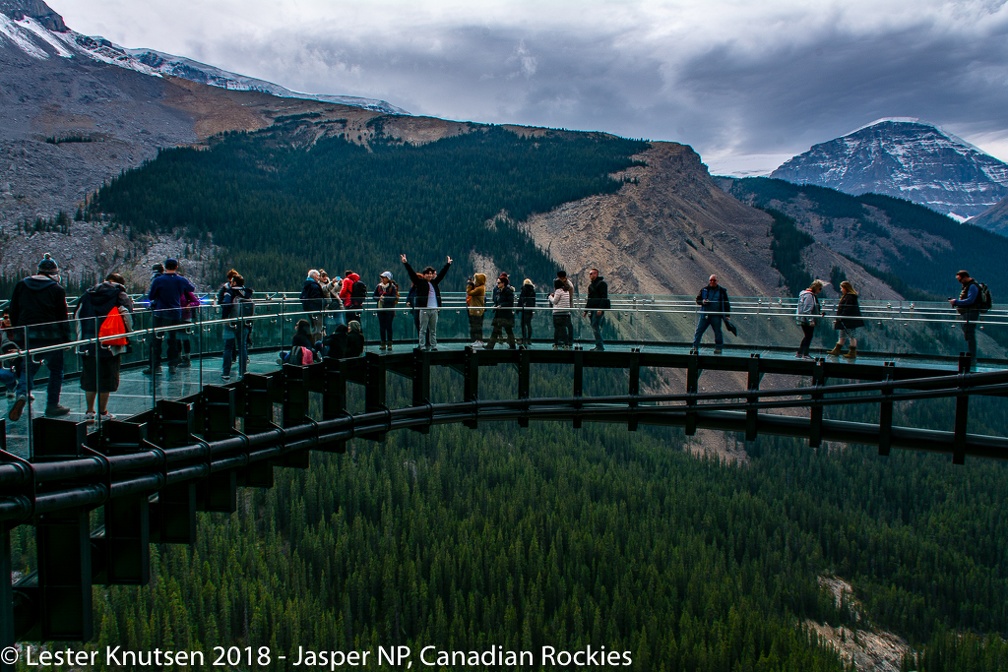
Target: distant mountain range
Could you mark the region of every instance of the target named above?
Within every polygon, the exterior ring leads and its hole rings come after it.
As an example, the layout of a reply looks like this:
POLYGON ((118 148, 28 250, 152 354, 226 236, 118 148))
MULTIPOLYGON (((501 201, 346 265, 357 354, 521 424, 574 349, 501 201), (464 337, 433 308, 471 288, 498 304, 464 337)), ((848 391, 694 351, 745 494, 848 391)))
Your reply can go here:
POLYGON ((980 214, 1008 197, 1008 165, 936 126, 913 119, 896 118, 880 120, 839 138, 813 146, 810 150, 788 160, 769 176, 798 184, 808 184, 832 188, 854 196, 872 192, 904 199, 923 205, 961 221, 980 214))
POLYGON ((148 49, 128 49, 115 44, 104 38, 87 36, 68 28, 61 17, 40 0, 0 0, 0 40, 7 40, 33 58, 46 59, 54 55, 64 58, 84 57, 153 76, 172 76, 198 83, 236 91, 256 91, 283 98, 307 99, 339 104, 356 106, 386 114, 409 114, 385 101, 352 96, 295 92, 273 83, 233 73, 186 58, 148 49))

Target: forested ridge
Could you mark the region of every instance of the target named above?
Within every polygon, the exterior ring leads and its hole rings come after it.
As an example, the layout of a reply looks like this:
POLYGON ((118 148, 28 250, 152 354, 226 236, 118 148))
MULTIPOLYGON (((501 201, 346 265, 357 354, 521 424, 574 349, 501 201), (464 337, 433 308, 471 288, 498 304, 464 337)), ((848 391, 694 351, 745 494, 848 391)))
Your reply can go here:
MULTIPOLYGON (((877 194, 851 196, 835 190, 811 185, 797 185, 782 180, 766 178, 733 179, 730 193, 745 202, 762 209, 782 211, 800 224, 816 219, 826 232, 831 230, 835 222, 846 220, 854 223, 855 235, 866 234, 892 240, 900 253, 886 257, 888 268, 883 271, 867 265, 866 269, 879 277, 905 296, 914 299, 940 300, 949 295, 952 275, 960 268, 968 268, 973 276, 995 287, 1008 287, 1008 275, 1003 262, 1008 255, 1008 238, 970 224, 961 224, 928 208, 904 200, 877 194), (929 246, 925 253, 911 245, 901 245, 880 222, 918 239, 922 235, 935 236, 942 243, 929 246)), ((866 263, 853 255, 858 263, 866 263)))
MULTIPOLYGON (((239 511, 229 516, 202 513, 195 547, 158 546, 151 585, 96 590, 96 648, 129 642, 132 648, 205 648, 218 643, 293 651, 299 644, 349 650, 401 644, 479 651, 495 646, 528 651, 546 645, 574 651, 589 646, 630 652, 635 670, 846 670, 843 662, 803 627, 806 619, 850 628, 888 628, 908 638, 917 650, 903 669, 958 671, 1003 670, 1008 662, 1008 550, 1006 464, 981 460, 954 467, 946 457, 899 450, 884 459, 872 448, 831 446, 813 450, 800 441, 765 437, 748 447, 752 460, 743 466, 696 458, 684 451, 682 430, 587 424, 579 431, 564 423, 483 424, 475 431, 459 426, 434 428, 430 435, 391 432, 385 443, 353 441, 345 455, 314 454, 308 471, 277 469, 274 489, 240 491, 239 511), (818 585, 824 575, 850 580, 865 611, 858 616, 818 585)), ((536 395, 561 395, 566 383, 560 370, 534 380, 536 395)), ((481 378, 485 397, 514 384, 513 373, 487 371, 481 378)), ((592 390, 626 386, 621 374, 597 371, 592 390)), ((437 398, 458 397, 448 378, 434 381, 437 398)), ((31 548, 28 535, 15 535, 15 556, 31 548)))
POLYGON ((323 137, 306 147, 297 143, 297 120, 284 125, 255 133, 231 133, 218 138, 208 150, 181 148, 162 150, 154 160, 113 180, 89 199, 86 217, 105 217, 135 233, 181 230, 188 239, 200 239, 209 235, 228 252, 221 266, 235 265, 255 287, 298 287, 308 267, 326 267, 338 273, 350 267, 370 277, 398 265, 400 251, 419 263, 437 265, 448 255, 461 259, 473 251, 490 258, 516 276, 553 277, 556 264, 513 224, 529 216, 593 194, 614 192, 621 184, 609 176, 633 164, 631 156, 645 149, 646 143, 600 134, 551 133, 529 138, 498 127, 479 127, 470 132, 419 146, 377 138, 367 148, 340 137, 323 137))

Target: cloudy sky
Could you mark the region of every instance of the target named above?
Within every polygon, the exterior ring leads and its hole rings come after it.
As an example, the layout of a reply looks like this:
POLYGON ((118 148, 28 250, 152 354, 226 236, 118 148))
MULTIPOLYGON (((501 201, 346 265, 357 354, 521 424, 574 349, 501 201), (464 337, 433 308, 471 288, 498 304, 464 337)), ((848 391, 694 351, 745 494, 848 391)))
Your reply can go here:
POLYGON ((46 0, 75 31, 105 37, 125 47, 157 49, 306 92, 356 95, 385 100, 412 113, 452 119, 605 131, 628 137, 685 142, 698 151, 714 173, 739 174, 770 171, 789 157, 883 117, 916 117, 956 134, 1008 162, 1008 0, 512 0, 46 0))

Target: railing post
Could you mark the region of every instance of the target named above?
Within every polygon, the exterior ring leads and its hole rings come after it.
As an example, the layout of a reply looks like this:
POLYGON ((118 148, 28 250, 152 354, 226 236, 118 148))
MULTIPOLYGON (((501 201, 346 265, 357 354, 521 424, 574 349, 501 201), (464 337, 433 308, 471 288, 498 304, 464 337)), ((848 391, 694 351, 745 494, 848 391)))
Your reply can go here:
MULTIPOLYGON (((700 371, 699 366, 699 355, 697 351, 688 356, 687 365, 687 370, 686 391, 688 395, 696 394, 698 390, 699 375, 700 371)), ((687 407, 684 430, 686 436, 692 436, 696 434, 698 418, 696 410, 697 402, 695 398, 688 398, 686 403, 687 407)))
POLYGON ((962 465, 965 461, 965 450, 968 422, 969 393, 963 386, 963 376, 968 375, 970 371, 972 362, 969 353, 960 353, 958 368, 960 379, 959 391, 956 398, 953 455, 953 464, 962 465))
MULTIPOLYGON (((92 562, 88 510, 77 507, 37 516, 36 527, 40 628, 40 635, 43 640, 90 640, 93 634, 92 587, 92 562)), ((41 417, 33 419, 36 441, 34 462, 57 461, 81 456, 86 437, 86 424, 41 417)))
MULTIPOLYGON (((879 448, 878 452, 880 456, 888 456, 891 450, 892 434, 892 426, 894 410, 894 405, 892 399, 893 389, 887 386, 882 389, 883 400, 880 405, 879 432, 879 448)), ((885 369, 884 382, 891 382, 894 378, 894 362, 888 361, 883 364, 885 369)))
POLYGON ((528 401, 530 397, 530 352, 527 348, 523 348, 518 351, 518 399, 524 401, 522 414, 518 419, 518 423, 519 427, 526 428, 530 425, 528 416, 529 406, 528 401))
POLYGON ((810 447, 816 448, 821 445, 822 437, 823 411, 822 401, 823 397, 822 389, 826 380, 824 361, 821 357, 814 361, 812 377, 813 390, 810 397, 810 424, 809 443, 810 447))
MULTIPOLYGON (((466 346, 464 357, 464 401, 469 403, 474 402, 478 402, 479 396, 479 351, 471 347, 466 346)), ((476 429, 478 426, 478 408, 473 404, 473 414, 471 419, 464 420, 462 424, 471 429, 476 429)))
MULTIPOLYGON (((192 544, 196 538, 196 490, 194 481, 187 481, 179 484, 167 486, 159 491, 157 501, 152 511, 153 517, 157 522, 154 542, 192 544)), ((187 445, 192 441, 194 418, 192 407, 188 403, 162 400, 158 402, 156 409, 159 433, 158 441, 161 448, 179 447, 187 445)))
POLYGON ((583 406, 583 386, 584 364, 584 351, 579 348, 572 351, 574 359, 573 382, 573 388, 574 406, 576 411, 572 423, 573 428, 578 429, 582 428, 582 420, 580 412, 583 406))
POLYGON ((759 389, 761 380, 760 367, 760 355, 752 352, 748 365, 747 391, 746 400, 746 422, 745 437, 746 441, 755 441, 758 435, 758 413, 759 389))
MULTIPOLYGON (((412 400, 414 406, 423 406, 430 403, 430 356, 429 351, 416 347, 413 352, 412 400)), ((411 428, 415 431, 424 434, 429 434, 429 425, 411 428)))
MULTIPOLYGON (((106 584, 131 585, 145 585, 150 579, 150 510, 148 493, 128 497, 111 499, 104 504, 104 530, 98 537, 92 537, 92 543, 103 555, 102 569, 97 578, 98 582, 106 584)), ((108 455, 120 455, 139 452, 147 443, 147 425, 116 421, 111 421, 103 424, 101 434, 101 451, 108 455)))
MULTIPOLYGON (((365 401, 365 413, 387 411, 386 396, 387 379, 385 362, 385 358, 374 352, 365 352, 364 357, 365 401)), ((360 435, 364 438, 382 442, 386 439, 386 432, 369 433, 360 435)))
POLYGON ((628 393, 630 397, 628 405, 628 431, 635 432, 638 428, 638 418, 637 411, 639 404, 637 397, 640 395, 640 351, 637 347, 630 352, 629 367, 629 378, 628 393))

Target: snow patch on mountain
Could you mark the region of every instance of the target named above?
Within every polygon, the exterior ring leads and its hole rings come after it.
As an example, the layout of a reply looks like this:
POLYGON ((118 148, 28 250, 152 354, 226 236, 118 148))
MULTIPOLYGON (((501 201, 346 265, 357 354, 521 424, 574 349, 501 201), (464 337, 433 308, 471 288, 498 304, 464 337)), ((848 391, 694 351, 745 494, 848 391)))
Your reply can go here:
POLYGON ((854 195, 873 192, 907 199, 953 217, 961 221, 982 212, 1008 195, 1008 165, 958 137, 935 126, 912 118, 897 117, 881 119, 841 137, 812 147, 809 151, 790 159, 773 172, 770 176, 800 184, 812 184, 835 189, 854 195))
POLYGON ((365 108, 385 114, 408 115, 408 112, 385 101, 352 96, 295 92, 270 82, 229 72, 194 60, 148 49, 127 49, 99 36, 91 37, 72 30, 60 31, 51 30, 30 15, 15 13, 17 20, 0 11, 0 37, 6 38, 25 54, 40 60, 49 58, 53 53, 64 58, 84 57, 151 76, 172 76, 215 87, 241 91, 256 91, 283 98, 306 99, 365 108))

